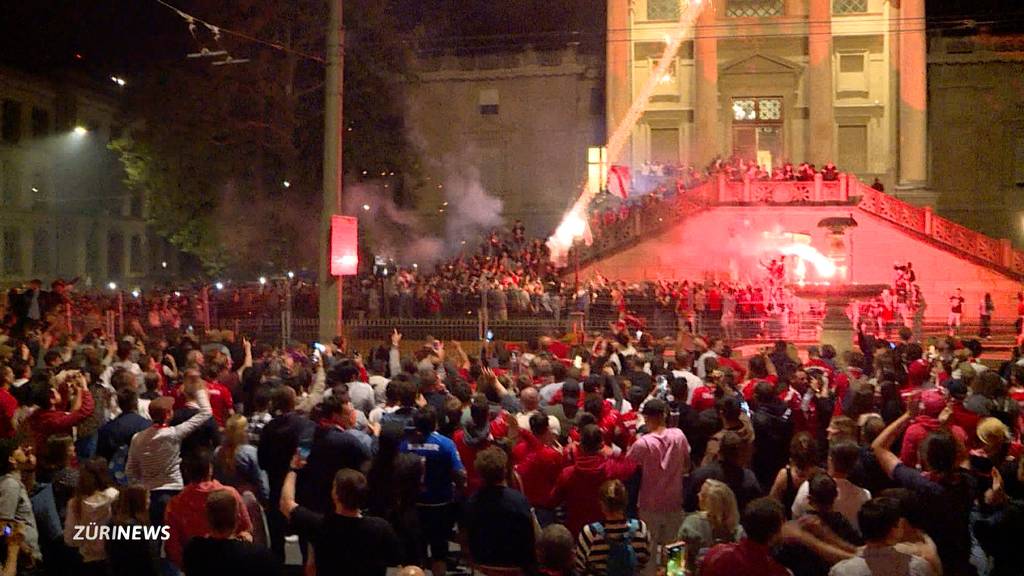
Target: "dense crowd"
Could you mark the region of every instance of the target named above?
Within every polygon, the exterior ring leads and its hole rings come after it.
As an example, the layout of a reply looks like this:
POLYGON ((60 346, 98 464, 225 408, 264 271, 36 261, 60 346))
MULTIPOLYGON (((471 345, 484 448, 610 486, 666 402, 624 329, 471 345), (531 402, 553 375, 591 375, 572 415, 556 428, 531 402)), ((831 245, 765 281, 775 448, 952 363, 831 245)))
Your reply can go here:
POLYGON ((670 347, 640 337, 621 322, 588 346, 544 338, 519 346, 493 341, 471 355, 458 343, 430 339, 404 354, 400 333, 361 354, 339 339, 325 347, 277 349, 223 332, 213 339, 170 332, 150 340, 128 336, 115 341, 102 331, 58 336, 29 320, 4 328, 0 348, 0 519, 7 525, 5 574, 280 574, 289 535, 297 535, 304 561, 319 574, 382 575, 391 566, 410 576, 425 568, 440 576, 456 563, 489 574, 724 574, 867 575, 884 562, 888 574, 1016 574, 1022 558, 1013 543, 1024 518, 1024 459, 1020 459, 1020 401, 1024 401, 1024 361, 1016 357, 998 370, 979 363, 980 344, 947 338, 926 347, 904 328, 897 340, 862 339, 860 349, 839 355, 829 346, 808 348, 805 360, 784 340, 741 363, 721 337, 683 337, 670 347))

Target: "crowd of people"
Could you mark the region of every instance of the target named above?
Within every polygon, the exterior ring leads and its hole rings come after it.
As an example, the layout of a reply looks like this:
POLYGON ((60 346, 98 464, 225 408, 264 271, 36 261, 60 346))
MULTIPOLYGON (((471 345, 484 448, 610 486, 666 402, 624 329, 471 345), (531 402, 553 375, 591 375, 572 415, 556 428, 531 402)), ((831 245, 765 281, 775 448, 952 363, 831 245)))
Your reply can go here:
POLYGON ((485 574, 606 575, 865 575, 874 574, 945 575, 1019 574, 1019 550, 1012 544, 1024 519, 1024 465, 1019 402, 1024 401, 1024 360, 1016 356, 997 370, 980 363, 980 342, 945 338, 927 346, 904 327, 895 340, 862 340, 860 349, 839 354, 829 346, 808 348, 805 359, 785 340, 744 360, 735 358, 725 338, 684 334, 670 345, 642 337, 620 322, 588 346, 546 337, 517 345, 491 341, 471 355, 460 343, 428 339, 411 347, 399 333, 361 353, 339 338, 325 347, 276 348, 222 331, 213 339, 165 331, 158 339, 112 338, 101 330, 58 336, 28 320, 5 326, 0 341, 0 521, 5 528, 3 574, 281 574, 289 539, 297 535, 303 563, 318 574, 382 575, 392 566, 411 576, 428 571, 441 576, 457 563, 485 574))

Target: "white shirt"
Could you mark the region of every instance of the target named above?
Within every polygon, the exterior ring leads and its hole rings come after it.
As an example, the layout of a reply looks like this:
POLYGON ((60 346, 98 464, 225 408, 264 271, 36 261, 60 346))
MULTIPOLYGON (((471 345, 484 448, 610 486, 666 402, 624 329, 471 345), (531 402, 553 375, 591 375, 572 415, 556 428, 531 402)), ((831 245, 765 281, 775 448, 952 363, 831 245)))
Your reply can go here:
MULTIPOLYGON (((526 430, 530 429, 529 421, 533 414, 542 413, 538 410, 533 410, 529 412, 520 413, 516 415, 517 422, 520 428, 526 430)), ((553 415, 548 415, 549 430, 557 436, 560 435, 561 430, 558 418, 553 415)))
POLYGON ((709 350, 701 354, 696 363, 696 375, 702 379, 706 378, 707 376, 705 364, 705 360, 708 358, 718 358, 718 354, 711 350, 709 350))
MULTIPOLYGON (((859 530, 857 519, 857 514, 864 503, 871 499, 871 495, 869 491, 856 485, 844 478, 835 478, 838 494, 833 509, 843 515, 853 526, 859 530)), ((809 486, 806 480, 799 488, 792 507, 793 518, 798 518, 808 513, 809 509, 808 498, 809 486)))
POLYGON ((693 373, 687 370, 673 370, 671 375, 675 378, 682 378, 687 381, 688 389, 687 393, 686 404, 692 405, 692 397, 695 390, 703 385, 702 379, 693 373))

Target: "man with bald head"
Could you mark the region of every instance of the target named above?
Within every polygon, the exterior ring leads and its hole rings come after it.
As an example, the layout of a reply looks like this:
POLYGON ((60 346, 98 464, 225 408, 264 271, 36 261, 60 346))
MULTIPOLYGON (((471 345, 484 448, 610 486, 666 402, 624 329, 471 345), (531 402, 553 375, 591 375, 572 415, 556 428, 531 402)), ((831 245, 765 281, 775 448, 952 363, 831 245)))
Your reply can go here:
MULTIPOLYGON (((520 393, 520 401, 521 411, 516 417, 520 429, 525 430, 530 428, 530 419, 533 414, 544 414, 540 409, 540 395, 536 387, 531 386, 523 389, 520 393)), ((549 427, 554 436, 560 436, 561 428, 558 418, 553 415, 548 415, 549 427)))

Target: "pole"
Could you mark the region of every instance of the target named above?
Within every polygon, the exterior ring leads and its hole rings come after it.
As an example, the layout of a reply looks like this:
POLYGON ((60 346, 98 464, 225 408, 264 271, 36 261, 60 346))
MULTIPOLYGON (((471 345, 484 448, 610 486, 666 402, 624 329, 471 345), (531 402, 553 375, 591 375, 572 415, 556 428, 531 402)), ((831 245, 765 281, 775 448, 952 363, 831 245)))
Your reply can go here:
POLYGON ((325 109, 323 176, 323 207, 321 219, 319 270, 319 312, 320 322, 319 333, 321 342, 330 342, 335 335, 340 335, 342 327, 342 279, 330 276, 330 249, 331 215, 341 214, 343 173, 342 157, 343 123, 343 75, 344 51, 343 0, 328 0, 330 4, 330 15, 326 50, 325 109))

